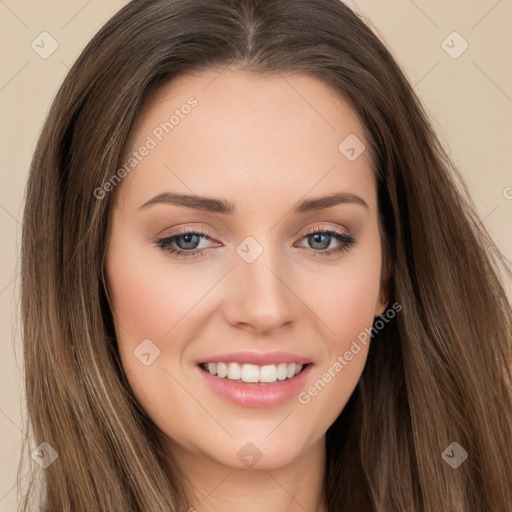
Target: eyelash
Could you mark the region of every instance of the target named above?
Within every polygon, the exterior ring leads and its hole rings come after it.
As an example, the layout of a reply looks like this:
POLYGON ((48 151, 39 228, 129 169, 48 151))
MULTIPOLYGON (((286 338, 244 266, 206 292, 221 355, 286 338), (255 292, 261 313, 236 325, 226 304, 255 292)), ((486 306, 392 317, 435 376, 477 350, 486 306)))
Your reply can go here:
MULTIPOLYGON (((175 240, 185 235, 197 235, 201 238, 211 238, 210 233, 201 229, 195 230, 183 229, 169 236, 159 239, 155 241, 156 245, 164 251, 177 257, 185 259, 189 256, 193 258, 202 256, 207 249, 196 249, 188 251, 172 248, 171 245, 175 240)), ((319 233, 329 235, 342 244, 336 249, 317 251, 313 250, 312 256, 330 256, 350 250, 355 244, 357 240, 354 236, 343 233, 330 229, 326 229, 322 226, 318 226, 303 235, 301 239, 306 238, 307 236, 319 233)))

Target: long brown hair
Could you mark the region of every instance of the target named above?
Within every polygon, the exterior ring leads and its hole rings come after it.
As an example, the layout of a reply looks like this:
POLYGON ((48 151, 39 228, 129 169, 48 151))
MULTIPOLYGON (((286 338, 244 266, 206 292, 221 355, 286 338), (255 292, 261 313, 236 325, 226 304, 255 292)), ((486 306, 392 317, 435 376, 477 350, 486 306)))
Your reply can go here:
POLYGON ((354 108, 366 133, 377 181, 385 269, 385 284, 391 303, 398 302, 404 309, 373 338, 364 372, 346 407, 327 432, 326 499, 331 512, 438 512, 442 511, 493 512, 512 510, 511 308, 502 284, 501 268, 511 277, 504 259, 480 221, 461 177, 440 144, 423 108, 393 57, 369 26, 339 0, 134 0, 121 9, 93 38, 70 71, 54 101, 41 134, 30 169, 23 226, 21 297, 27 406, 32 448, 46 441, 58 454, 58 459, 44 470, 35 464, 19 510, 26 511, 42 476, 46 491, 40 510, 105 512, 189 510, 187 486, 170 454, 165 456, 154 426, 134 398, 120 363, 103 272, 103 261, 112 193, 99 200, 93 192, 117 171, 123 146, 145 99, 160 85, 184 72, 230 67, 262 74, 306 73, 334 87, 354 108), (455 441, 469 454, 467 460, 454 470, 441 455, 455 441))

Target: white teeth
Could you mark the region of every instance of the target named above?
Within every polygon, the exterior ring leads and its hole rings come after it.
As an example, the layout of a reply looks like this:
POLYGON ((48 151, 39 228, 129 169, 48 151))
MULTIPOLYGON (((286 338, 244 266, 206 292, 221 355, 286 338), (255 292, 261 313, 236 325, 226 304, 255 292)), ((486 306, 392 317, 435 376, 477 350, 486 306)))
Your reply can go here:
POLYGON ((220 362, 218 363, 206 363, 202 365, 211 375, 215 375, 221 378, 227 378, 231 380, 241 380, 247 383, 255 383, 259 382, 270 383, 291 378, 298 374, 302 369, 304 365, 293 363, 289 364, 283 363, 260 366, 249 364, 245 364, 241 365, 235 362, 225 363, 220 362))
POLYGON ((241 378, 243 382, 254 383, 259 381, 260 375, 259 367, 255 365, 249 364, 243 364, 242 367, 241 374, 240 378, 241 378))
POLYGON ((285 363, 280 363, 277 367, 277 379, 282 380, 286 379, 287 377, 287 364, 285 363))
POLYGON ((259 379, 261 382, 275 382, 277 379, 277 370, 276 366, 274 364, 270 365, 262 366, 260 370, 259 371, 260 374, 259 379))
POLYGON ((223 378, 227 376, 228 372, 228 368, 226 364, 224 363, 217 363, 217 367, 216 369, 218 377, 219 377, 223 378))
POLYGON ((228 371, 227 378, 233 380, 237 380, 241 378, 241 369, 239 364, 235 362, 228 364, 228 371))

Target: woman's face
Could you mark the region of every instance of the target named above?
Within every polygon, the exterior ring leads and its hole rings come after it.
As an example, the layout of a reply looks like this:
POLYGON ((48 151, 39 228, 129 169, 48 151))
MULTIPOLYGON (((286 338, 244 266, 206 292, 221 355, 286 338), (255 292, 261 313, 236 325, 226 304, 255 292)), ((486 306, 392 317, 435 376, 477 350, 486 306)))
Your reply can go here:
POLYGON ((343 409, 361 375, 369 348, 364 335, 387 304, 380 289, 381 263, 376 187, 360 123, 351 107, 324 83, 305 75, 277 75, 271 78, 226 70, 179 77, 161 87, 145 105, 130 135, 118 180, 105 185, 98 197, 115 192, 106 258, 106 271, 122 364, 137 400, 176 450, 233 467, 273 468, 285 465, 323 441, 324 434, 343 409))

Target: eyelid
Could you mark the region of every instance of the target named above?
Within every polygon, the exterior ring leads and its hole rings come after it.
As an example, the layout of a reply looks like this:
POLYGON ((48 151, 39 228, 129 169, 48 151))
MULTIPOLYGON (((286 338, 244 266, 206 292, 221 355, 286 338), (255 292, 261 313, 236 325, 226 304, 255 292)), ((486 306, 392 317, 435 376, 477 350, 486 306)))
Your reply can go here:
MULTIPOLYGON (((214 242, 214 236, 206 229, 202 227, 197 228, 190 226, 185 226, 170 234, 161 238, 157 238, 154 242, 161 250, 165 251, 177 259, 197 258, 202 256, 210 247, 198 249, 186 250, 170 248, 175 241, 183 235, 192 234, 197 235, 201 238, 207 238, 214 242)), ((342 245, 334 249, 325 249, 320 251, 316 251, 312 249, 308 252, 309 255, 315 257, 321 256, 326 257, 333 257, 339 254, 349 251, 357 242, 357 237, 353 236, 347 229, 345 232, 336 227, 320 224, 305 231, 299 239, 301 241, 316 233, 326 233, 342 245)), ((217 246, 223 244, 217 242, 217 246)), ((295 234, 294 238, 298 237, 295 234)))
POLYGON ((215 237, 212 232, 202 226, 198 227, 192 226, 186 226, 182 228, 179 228, 175 231, 170 232, 169 234, 165 233, 154 238, 154 242, 159 240, 177 237, 181 235, 188 234, 199 234, 204 235, 211 239, 215 237))
MULTIPOLYGON (((184 234, 201 234, 206 236, 211 239, 214 239, 215 235, 210 231, 202 226, 198 227, 192 226, 189 225, 172 232, 169 234, 165 234, 158 236, 154 239, 155 242, 159 240, 177 237, 184 234)), ((351 234, 348 229, 341 230, 340 228, 324 224, 320 224, 304 231, 301 237, 302 238, 316 232, 322 232, 333 231, 339 234, 350 236, 351 234)), ((300 230, 293 236, 295 237, 299 236, 302 230, 300 230)))
MULTIPOLYGON (((319 224, 321 225, 317 225, 313 228, 309 229, 304 232, 302 236, 306 236, 310 234, 314 233, 318 231, 322 232, 333 231, 339 234, 346 235, 350 235, 350 233, 348 229, 342 230, 340 228, 323 224, 319 224)), ((299 232, 297 235, 301 232, 299 230, 299 232)))

